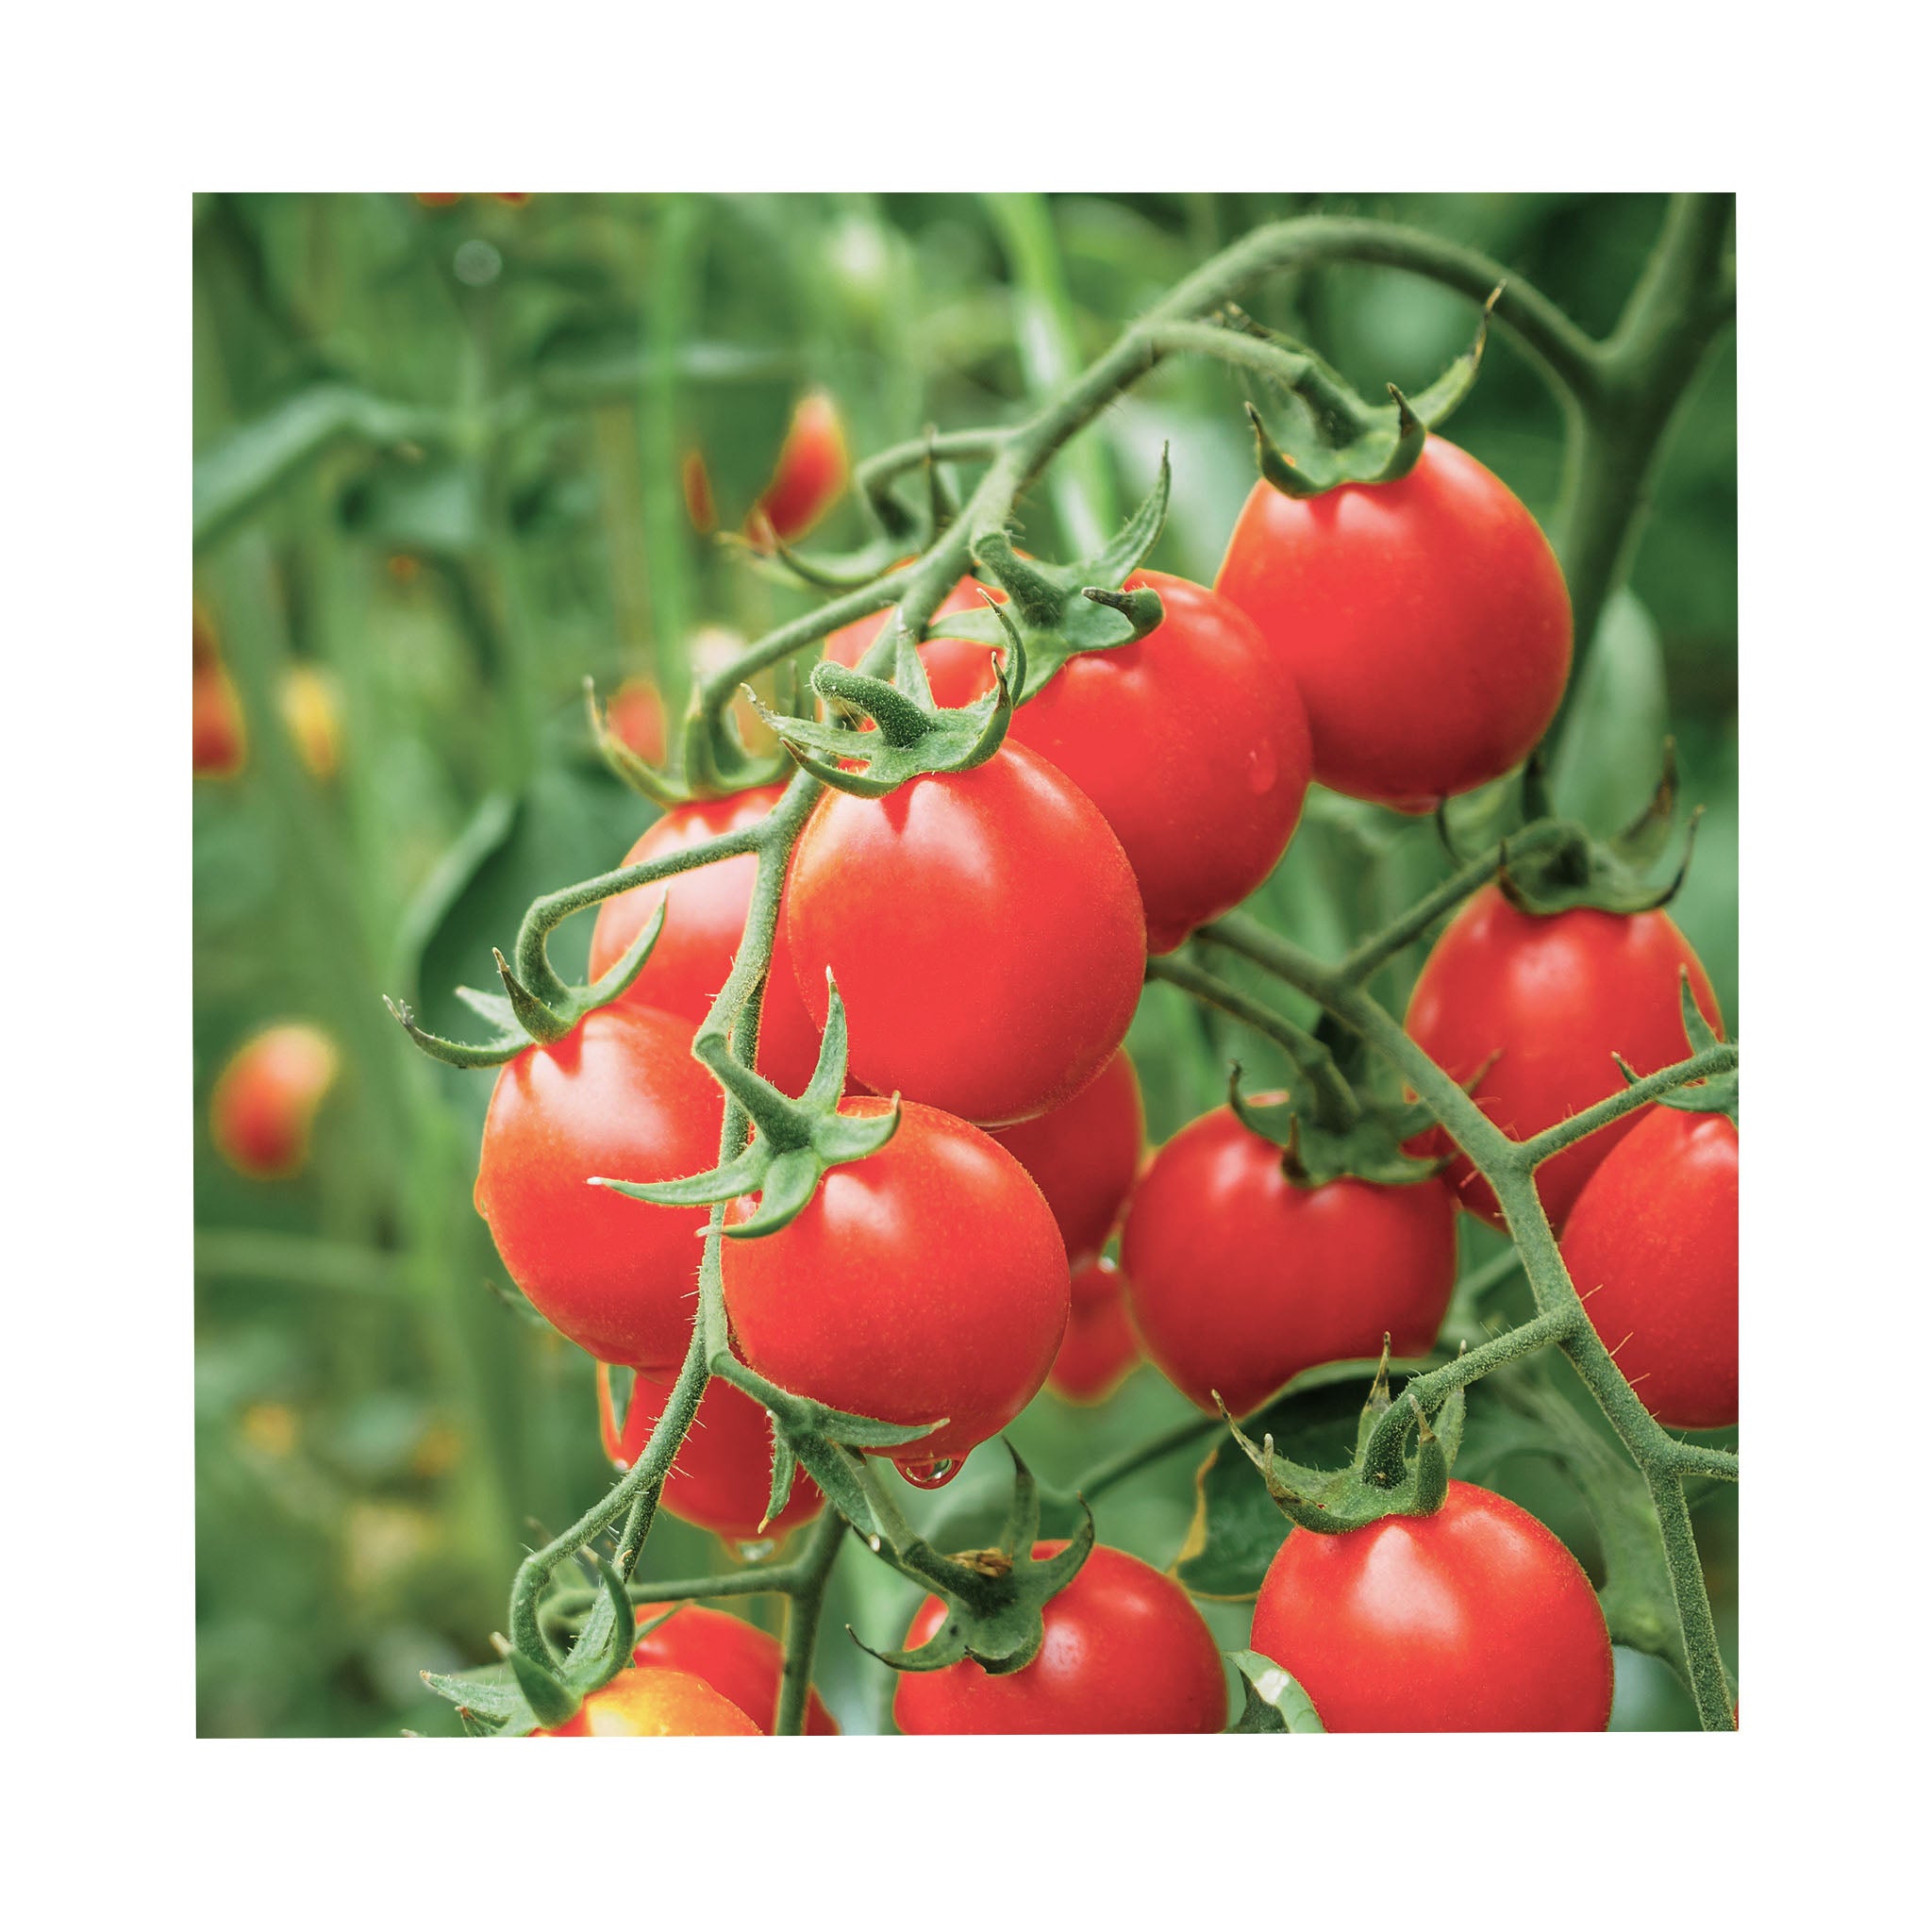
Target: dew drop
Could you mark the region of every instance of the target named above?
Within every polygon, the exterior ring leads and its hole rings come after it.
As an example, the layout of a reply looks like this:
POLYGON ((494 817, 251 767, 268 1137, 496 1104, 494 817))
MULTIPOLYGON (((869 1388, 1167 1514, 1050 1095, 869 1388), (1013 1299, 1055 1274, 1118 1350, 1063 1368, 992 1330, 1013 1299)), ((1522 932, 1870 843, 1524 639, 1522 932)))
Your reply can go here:
POLYGON ((777 1547, 777 1540, 768 1538, 756 1541, 741 1541, 737 1545, 737 1553, 741 1560, 748 1564, 754 1564, 764 1560, 771 1557, 777 1547))
POLYGON ((937 1490, 950 1482, 963 1466, 963 1461, 947 1458, 940 1458, 925 1463, 899 1465, 899 1473, 908 1485, 924 1491, 937 1490))

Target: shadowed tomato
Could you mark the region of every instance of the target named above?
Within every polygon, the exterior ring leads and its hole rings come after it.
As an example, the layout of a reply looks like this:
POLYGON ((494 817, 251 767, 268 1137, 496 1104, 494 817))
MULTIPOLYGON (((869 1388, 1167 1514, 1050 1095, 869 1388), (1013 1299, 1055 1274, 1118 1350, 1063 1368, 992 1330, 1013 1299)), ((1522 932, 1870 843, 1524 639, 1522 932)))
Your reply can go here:
POLYGON ((993 1137, 1018 1158, 1041 1191, 1060 1230, 1072 1267, 1077 1269, 1100 1252, 1112 1231, 1134 1183, 1143 1149, 1143 1114, 1139 1081, 1124 1047, 1072 1099, 1039 1118, 995 1133, 993 1137))
MULTIPOLYGON (((706 1017, 736 958, 754 891, 758 859, 741 853, 620 894, 600 906, 591 939, 589 970, 594 979, 614 966, 668 893, 665 924, 647 964, 620 1004, 657 1008, 690 1020, 693 1029, 706 1017)), ((782 896, 760 1018, 758 1067, 764 1076, 792 1094, 802 1091, 815 1066, 821 1036, 800 996, 790 953, 782 896)), ((647 830, 625 855, 625 866, 660 858, 757 823, 772 809, 783 789, 774 785, 674 808, 647 830)))
POLYGON ((797 403, 771 480, 747 520, 746 534, 756 542, 766 530, 788 543, 818 523, 845 487, 850 467, 843 427, 836 405, 824 391, 813 391, 797 403))
POLYGON ((578 1711, 564 1724, 531 1735, 553 1738, 603 1737, 723 1737, 764 1735, 752 1718, 701 1678, 681 1670, 632 1667, 620 1671, 608 1684, 588 1695, 578 1711))
MULTIPOLYGON (((640 1623, 674 1607, 676 1612, 641 1638, 632 1656, 635 1665, 680 1671, 700 1679, 772 1734, 775 1728, 783 1659, 777 1639, 738 1617, 691 1603, 639 1607, 640 1623)), ((814 1689, 808 1693, 806 1735, 839 1735, 839 1728, 814 1689)))
POLYGON ((1004 1128, 1071 1100, 1120 1046, 1138 1002, 1144 962, 1144 927, 1134 876, 1116 839, 1091 803, 1056 769, 1024 748, 1007 745, 971 771, 916 777, 878 800, 828 790, 807 821, 792 857, 787 926, 801 993, 820 1026, 827 1009, 826 969, 834 974, 847 1011, 852 1075, 878 1092, 898 1091, 981 1124, 1004 1128))
POLYGON ((1412 472, 1394 482, 1342 485, 1311 498, 1292 500, 1263 480, 1256 485, 1236 525, 1215 589, 1250 614, 1296 683, 1311 726, 1314 777, 1349 795, 1417 812, 1502 775, 1527 757, 1554 717, 1567 681, 1573 642, 1570 603, 1560 568, 1537 522, 1506 485, 1460 448, 1431 434, 1412 472))
MULTIPOLYGON (((1386 1333, 1396 1355, 1422 1355, 1435 1341, 1456 1277, 1456 1235, 1454 1200, 1438 1180, 1388 1186, 1350 1177, 1305 1188, 1287 1178, 1279 1147, 1248 1128, 1224 1106, 1187 1125, 1158 1152, 1134 1191, 1123 1234, 1122 1257, 1134 1319, 1151 1360, 1192 1401, 1211 1413, 1217 1392, 1233 1414, 1247 1414, 1293 1375, 1325 1361, 1376 1357, 1386 1333)), ((1285 1096, 1259 1095, 1255 1104, 1268 1106, 1285 1096)))
POLYGON ((340 1060, 334 1042, 322 1029, 306 1023, 275 1024, 255 1035, 235 1052, 217 1078, 209 1102, 210 1131, 219 1153, 242 1174, 257 1179, 290 1178, 307 1163, 314 1117, 337 1075, 340 1060))
MULTIPOLYGON (((1064 1250, 1047 1204, 1019 1163, 989 1136, 935 1108, 907 1101, 896 1133, 877 1153, 829 1171, 802 1214, 775 1235, 723 1243, 724 1293, 730 1323, 746 1364, 781 1387, 843 1410, 899 1424, 945 1421, 947 1426, 891 1452, 891 1459, 911 1470, 958 1459, 1006 1426, 1041 1387, 1066 1325, 1070 1287, 1064 1250)), ((868 1095, 845 1101, 840 1111, 853 1118, 876 1118, 890 1103, 868 1095)), ((728 1220, 744 1220, 750 1206, 741 1199, 728 1209, 728 1220)))
MULTIPOLYGON (((1509 1137, 1524 1141, 1624 1089, 1614 1055, 1641 1075, 1689 1058, 1679 997, 1679 969, 1689 968, 1694 1000, 1707 1021, 1723 1030, 1716 996, 1695 954, 1674 922, 1661 910, 1627 915, 1580 908, 1543 917, 1520 911, 1491 884, 1474 894, 1431 950, 1412 992, 1405 1024, 1411 1038, 1459 1083, 1466 1083, 1494 1056, 1474 1093, 1484 1113, 1509 1137)), ((1591 1173, 1647 1111, 1629 1113, 1559 1153, 1537 1170, 1537 1190, 1551 1224, 1560 1233, 1572 1205, 1591 1173)), ((1446 1176, 1468 1210, 1499 1227, 1504 1224, 1492 1190, 1458 1153, 1446 1176)), ((1430 1154, 1455 1154, 1447 1136, 1436 1128, 1416 1144, 1430 1154)))
MULTIPOLYGON (((661 1506, 677 1518, 740 1542, 778 1535, 817 1514, 824 1499, 812 1479, 800 1469, 786 1507, 768 1525, 762 1523, 770 1497, 773 1458, 773 1429, 763 1407, 731 1384, 716 1376, 709 1381, 661 1492, 661 1506)), ((614 1426, 608 1367, 599 1362, 596 1374, 600 1434, 606 1454, 620 1470, 628 1470, 641 1454, 670 1397, 673 1380, 639 1375, 633 1386, 621 1438, 614 1426)))
POLYGON ((641 759, 653 766, 661 766, 665 759, 668 729, 664 702, 654 681, 646 675, 625 677, 613 694, 607 708, 606 720, 610 732, 641 759))
POLYGON ((1076 1271, 1072 1277, 1070 1320, 1046 1386, 1070 1403, 1097 1404, 1113 1393, 1142 1357, 1141 1342, 1129 1314, 1123 1277, 1112 1262, 1100 1258, 1076 1271))
POLYGON ((193 620, 192 698, 192 773, 197 777, 230 778, 242 770, 246 758, 246 729, 239 694, 221 657, 213 630, 197 608, 193 620))
POLYGON ((644 1182, 682 1178, 714 1166, 723 1124, 723 1092, 691 1054, 691 1023, 649 1008, 613 1005, 590 1012, 560 1042, 530 1046, 500 1070, 486 1118, 475 1197, 510 1276, 542 1315, 598 1359, 664 1372, 683 1361, 694 1315, 701 1233, 708 1211, 654 1206, 589 1183, 593 1176, 644 1182))
MULTIPOLYGON (((965 706, 993 688, 993 646, 937 635, 921 644, 920 653, 936 705, 948 709, 965 706)), ((880 612, 832 632, 824 641, 824 655, 826 659, 855 669, 885 626, 889 613, 880 612)), ((969 613, 985 608, 985 595, 990 589, 994 601, 1005 601, 1005 591, 983 586, 968 575, 941 603, 932 621, 936 625, 947 615, 969 613)))
POLYGON ((1592 1324, 1653 1416, 1669 1428, 1729 1427, 1739 1420, 1739 1133, 1726 1116, 1657 1107, 1610 1151, 1579 1193, 1563 1230, 1562 1253, 1592 1324))
POLYGON ((1442 1508, 1426 1517, 1395 1516, 1335 1536, 1294 1527, 1271 1564, 1256 1602, 1251 1645, 1296 1677, 1329 1731, 1520 1731, 1604 1730, 1612 1706, 1613 1658, 1604 1613, 1584 1572, 1565 1546, 1534 1517, 1498 1494, 1452 1479, 1442 1508))
MULTIPOLYGON (((906 1735, 1208 1733, 1224 1729, 1228 1699, 1221 1658, 1213 1636, 1179 1584, 1117 1548, 1096 1544, 1072 1581, 1044 1606, 1042 1647, 1033 1660, 1018 1672, 993 1676, 969 1659, 934 1671, 901 1674, 892 1702, 895 1724, 906 1735)), ((930 1639, 946 1619, 946 1606, 929 1596, 913 1617, 905 1646, 911 1649, 930 1639)), ((1033 1557, 1044 1560, 1067 1547, 1063 1541, 1035 1543, 1033 1557)))

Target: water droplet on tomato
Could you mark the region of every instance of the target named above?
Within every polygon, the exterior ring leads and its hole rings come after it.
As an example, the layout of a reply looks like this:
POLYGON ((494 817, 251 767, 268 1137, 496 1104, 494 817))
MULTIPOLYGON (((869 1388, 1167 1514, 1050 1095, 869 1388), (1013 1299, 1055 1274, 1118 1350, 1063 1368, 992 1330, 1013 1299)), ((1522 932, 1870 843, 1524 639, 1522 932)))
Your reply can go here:
POLYGON ((1275 788, 1278 776, 1278 767, 1273 749, 1264 743, 1251 749, 1248 759, 1247 779, 1251 791, 1257 796, 1265 795, 1275 788))
POLYGON ((915 1488, 926 1491, 941 1489, 953 1479, 963 1466, 963 1462, 950 1458, 939 1458, 925 1463, 899 1465, 899 1473, 907 1483, 915 1488))
POLYGON ((757 1541, 741 1541, 737 1545, 739 1559, 747 1564, 755 1564, 771 1557, 777 1547, 777 1540, 770 1538, 757 1541))

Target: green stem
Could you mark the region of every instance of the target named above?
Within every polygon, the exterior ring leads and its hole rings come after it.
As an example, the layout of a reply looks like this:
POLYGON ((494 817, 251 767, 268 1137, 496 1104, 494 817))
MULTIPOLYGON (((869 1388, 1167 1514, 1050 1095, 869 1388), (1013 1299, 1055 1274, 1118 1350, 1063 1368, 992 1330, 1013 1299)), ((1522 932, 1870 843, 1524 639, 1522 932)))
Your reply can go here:
POLYGON ((844 1541, 845 1520, 828 1506, 814 1524, 806 1549, 798 1562, 798 1582, 787 1594, 783 1659, 774 1735, 795 1736, 804 1733, 812 1663, 826 1586, 844 1541))
POLYGON ((1702 1726, 1707 1730, 1733 1730, 1731 1692, 1723 1663, 1701 1562, 1678 1471, 1645 1469, 1645 1478, 1659 1524, 1674 1603, 1683 1631, 1690 1681, 1702 1726))
POLYGON ((1219 1435, 1224 1426, 1220 1416, 1192 1416, 1154 1437, 1093 1466, 1073 1485, 1074 1492, 1090 1502, 1148 1467, 1186 1448, 1219 1435))
POLYGON ((1739 1067, 1739 1049, 1734 1043, 1720 1042, 1675 1065, 1639 1079, 1618 1092, 1518 1144, 1522 1160, 1532 1169, 1606 1125, 1647 1105, 1660 1095, 1739 1067))

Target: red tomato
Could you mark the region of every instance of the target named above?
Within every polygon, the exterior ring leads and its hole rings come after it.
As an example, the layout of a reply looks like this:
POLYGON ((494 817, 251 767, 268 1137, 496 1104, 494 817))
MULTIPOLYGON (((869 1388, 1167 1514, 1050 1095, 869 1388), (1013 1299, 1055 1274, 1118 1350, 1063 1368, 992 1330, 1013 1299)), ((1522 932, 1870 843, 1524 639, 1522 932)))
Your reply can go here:
POLYGON ((1269 1568, 1257 1600, 1251 1644, 1296 1677, 1328 1731, 1541 1731, 1606 1729, 1612 1701, 1613 1663, 1609 1636, 1598 1599, 1574 1556, 1535 1518, 1501 1495, 1453 1480, 1441 1509, 1426 1517, 1391 1516, 1366 1527, 1332 1536, 1293 1528, 1269 1568))
MULTIPOLYGON (((1413 1040, 1457 1081, 1467 1082, 1491 1055, 1497 1056, 1474 1096, 1488 1117, 1513 1139, 1525 1140, 1623 1089, 1613 1053, 1644 1074, 1688 1058, 1679 997, 1678 970, 1689 967, 1695 1003, 1713 1026, 1723 1030, 1716 996, 1689 941, 1661 909, 1629 916, 1579 908, 1545 917, 1518 911, 1493 885, 1471 898, 1435 944, 1412 991, 1405 1024, 1413 1040)), ((1557 1232, 1587 1178, 1648 1109, 1639 1109, 1574 1144, 1539 1168, 1536 1184, 1546 1213, 1557 1232)), ((1446 1176, 1469 1210, 1500 1228, 1504 1224, 1492 1190, 1458 1154, 1446 1176)), ((1417 1143, 1431 1154, 1451 1154, 1454 1143, 1438 1128, 1417 1143)))
MULTIPOLYGON (((676 874, 659 884, 638 887, 602 903, 593 929, 588 968, 593 979, 613 967, 668 892, 665 923, 649 961, 620 1004, 648 1007, 700 1024, 727 977, 741 942, 756 880, 757 857, 746 853, 676 874)), ((816 1064, 821 1035, 801 999, 788 944, 782 898, 760 1020, 758 1068, 767 1078, 791 1093, 802 1092, 816 1064)), ((674 808, 650 827, 625 855, 625 865, 660 858, 756 823, 771 810, 783 788, 771 786, 674 808)))
POLYGON ((1727 1116, 1656 1107, 1599 1164, 1570 1210, 1562 1240, 1563 1256, 1592 1324, 1652 1414, 1668 1428, 1730 1427, 1739 1420, 1739 1135, 1727 1116))
MULTIPOLYGON (((715 1376, 705 1389, 691 1428, 677 1453, 660 1495, 662 1507, 679 1519, 740 1542, 778 1535, 817 1514, 824 1501, 815 1483, 801 1470, 785 1508, 769 1525, 760 1526, 769 1500, 773 1460, 772 1426, 763 1407, 729 1383, 715 1376)), ((620 1470, 628 1470, 641 1454, 671 1395, 671 1380, 640 1375, 634 1384, 621 1440, 614 1427, 608 1366, 599 1362, 596 1376, 600 1434, 606 1454, 620 1470)))
POLYGON ((1215 589, 1251 615, 1295 680, 1311 724, 1314 777, 1350 795, 1417 812, 1502 775, 1527 757, 1554 717, 1568 678, 1572 646, 1571 606, 1559 565, 1535 520, 1506 485, 1462 449, 1432 434, 1412 472, 1397 481, 1345 486, 1298 501, 1257 482, 1238 520, 1215 589))
POLYGON ((1124 1039, 1140 996, 1145 932, 1133 874, 1114 836, 1090 800, 1052 766, 1023 747, 1004 746, 987 762, 965 772, 916 777, 880 800, 827 791, 805 825, 792 857, 788 927, 800 991, 819 1025, 827 1009, 826 969, 833 971, 847 1011, 852 1075, 879 1092, 898 1091, 987 1126, 1010 1126, 1070 1100, 1105 1064, 1124 1039))
POLYGON ((561 1725, 533 1733, 540 1737, 724 1737, 763 1735, 759 1725, 710 1685, 682 1670, 630 1667, 587 1697, 578 1711, 561 1725))
POLYGON ((1061 1233, 1071 1265, 1076 1269, 1099 1253, 1113 1230, 1138 1173, 1143 1149, 1143 1114, 1139 1081, 1124 1047, 1072 1099, 1039 1118, 998 1132, 992 1137, 1017 1158, 1044 1195, 1061 1233))
MULTIPOLYGON (((953 709, 966 705, 993 688, 993 647, 963 640, 936 637, 924 641, 919 648, 936 705, 953 709)), ((830 633, 824 641, 824 658, 855 669, 884 628, 889 614, 882 611, 830 633)), ((935 619, 984 609, 984 587, 966 575, 938 607, 935 619)), ((991 591, 996 601, 1005 601, 1005 593, 995 589, 991 591)))
POLYGON ((1248 1128, 1224 1106, 1189 1124, 1156 1154, 1130 1202, 1121 1247, 1131 1309, 1150 1358, 1183 1393, 1210 1413, 1216 1391, 1233 1414, 1247 1414, 1291 1376, 1321 1362, 1378 1356, 1386 1331, 1397 1355, 1422 1355, 1433 1344, 1457 1273, 1454 1199, 1437 1180, 1387 1186, 1347 1176, 1314 1188, 1296 1185, 1282 1171, 1282 1150, 1248 1128))
POLYGON ((219 1153, 242 1174, 257 1179, 289 1178, 300 1171, 308 1159, 313 1120, 338 1072, 339 1055, 331 1037, 314 1025, 297 1023, 275 1025, 256 1034, 236 1051, 219 1075, 209 1098, 210 1131, 219 1153))
POLYGON ((1046 1385, 1064 1400, 1083 1404, 1098 1404, 1114 1392, 1141 1358, 1141 1345, 1129 1315, 1124 1279, 1112 1262, 1101 1258, 1074 1273, 1071 1289, 1072 1304, 1068 1325, 1046 1385))
POLYGON ((193 618, 192 694, 192 774, 198 777, 232 777, 243 767, 246 756, 246 728, 239 694, 221 658, 214 632, 197 608, 193 618))
MULTIPOLYGON (((830 1170, 803 1213, 776 1235, 723 1243, 724 1304, 744 1362, 781 1387, 841 1409, 898 1424, 947 1420, 946 1426, 892 1453, 892 1459, 912 1470, 958 1458, 1006 1426, 1041 1387, 1069 1316, 1069 1278, 1063 1247, 1046 1202, 1016 1160, 988 1136, 934 1108, 907 1101, 896 1134, 876 1154, 830 1170)), ((890 1103, 864 1095, 842 1103, 841 1111, 856 1118, 876 1117, 890 1103)), ((741 1200, 728 1211, 732 1220, 744 1219, 750 1205, 741 1200)))
POLYGON ((486 1116, 475 1197, 510 1276, 541 1314, 598 1359, 658 1371, 674 1370, 685 1355, 695 1309, 700 1235, 708 1210, 662 1208, 588 1184, 593 1175, 643 1182, 685 1177, 715 1165, 723 1123, 723 1091, 691 1054, 689 1021, 640 1007, 613 1006, 592 1010, 560 1042, 529 1047, 500 1070, 486 1116))
MULTIPOLYGON (((736 1616, 691 1603, 675 1607, 675 1614, 640 1639, 633 1655, 635 1665, 667 1668, 694 1675, 770 1732, 774 1731, 782 1670, 782 1651, 776 1638, 736 1616)), ((814 1689, 808 1693, 806 1735, 839 1735, 839 1728, 814 1689)), ((657 1617, 673 1605, 640 1606, 640 1620, 657 1617)))
POLYGON ((772 478, 748 519, 747 530, 754 540, 767 527, 782 541, 791 542, 816 524, 844 489, 850 472, 844 431, 836 406, 826 393, 814 391, 797 403, 772 478))
POLYGON ((656 767, 663 764, 666 756, 668 725, 663 699, 655 683, 647 676, 625 677, 613 694, 607 708, 607 723, 613 735, 641 760, 656 767))
MULTIPOLYGON (((1036 1658, 1018 1672, 994 1676, 968 1658, 935 1672, 908 1672, 899 1676, 893 1705, 895 1724, 906 1735, 1207 1733, 1224 1729, 1228 1700, 1220 1653, 1204 1621, 1180 1585, 1141 1560, 1110 1546, 1095 1545, 1072 1581, 1043 1607, 1044 1640, 1036 1658)), ((946 1619, 946 1606, 929 1596, 914 1616, 905 1642, 908 1649, 927 1641, 946 1619)), ((1062 1541, 1035 1543, 1034 1557, 1048 1558, 1067 1547, 1062 1541)))

